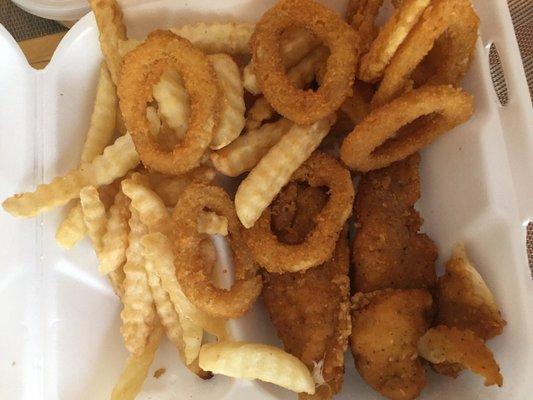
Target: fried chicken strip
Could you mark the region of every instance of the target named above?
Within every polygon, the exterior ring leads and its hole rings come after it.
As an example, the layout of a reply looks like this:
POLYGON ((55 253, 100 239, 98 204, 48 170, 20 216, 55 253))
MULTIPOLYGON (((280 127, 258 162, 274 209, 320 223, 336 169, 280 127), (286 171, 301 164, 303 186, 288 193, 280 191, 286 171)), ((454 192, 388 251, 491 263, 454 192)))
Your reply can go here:
POLYGON ((426 234, 418 233, 423 221, 413 206, 420 196, 419 155, 415 154, 406 159, 395 163, 388 167, 370 172, 364 175, 359 183, 354 212, 355 216, 356 232, 353 247, 353 258, 355 265, 355 290, 363 293, 389 288, 401 289, 420 288, 433 288, 436 282, 436 274, 434 264, 437 258, 437 248, 426 234))
POLYGON ((358 292, 352 299, 352 331, 350 342, 356 368, 366 382, 385 397, 395 400, 404 400, 413 399, 417 397, 426 384, 425 370, 422 363, 418 357, 417 348, 418 339, 426 332, 430 325, 432 313, 432 298, 429 292, 421 289, 399 290, 388 289, 364 294, 358 292))
MULTIPOLYGON (((271 319, 286 350, 302 360, 314 374, 318 386, 315 395, 300 394, 300 399, 329 399, 341 389, 344 371, 344 356, 351 328, 349 316, 349 281, 348 276, 349 254, 346 228, 341 234, 332 258, 324 264, 300 273, 272 274, 264 272, 263 298, 271 319)), ((282 240, 294 243, 304 239, 306 234, 314 227, 313 219, 321 210, 327 200, 327 196, 322 189, 293 184, 285 188, 273 205, 273 228, 282 240)))

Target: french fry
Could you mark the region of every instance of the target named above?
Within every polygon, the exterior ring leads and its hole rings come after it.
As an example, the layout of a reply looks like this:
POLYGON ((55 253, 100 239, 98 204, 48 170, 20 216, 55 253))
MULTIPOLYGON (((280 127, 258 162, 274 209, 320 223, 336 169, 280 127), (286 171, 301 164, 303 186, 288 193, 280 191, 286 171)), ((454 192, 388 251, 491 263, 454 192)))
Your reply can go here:
POLYGON ((314 394, 315 390, 315 383, 307 367, 296 357, 276 347, 263 344, 247 342, 217 342, 203 345, 200 351, 199 364, 202 369, 235 378, 250 379, 257 379, 275 384, 295 392, 314 394))
POLYGON ((129 221, 130 230, 129 239, 129 246, 126 252, 126 262, 124 266, 125 279, 124 282, 124 294, 122 301, 124 306, 121 313, 122 323, 121 331, 125 341, 126 348, 133 354, 138 356, 143 353, 149 334, 153 327, 154 320, 156 316, 152 295, 150 289, 144 263, 143 248, 141 244, 141 239, 147 232, 147 228, 141 222, 138 212, 130 205, 131 217, 129 221))
POLYGON ((334 120, 333 118, 324 118, 308 126, 294 125, 268 152, 241 183, 235 195, 235 205, 237 214, 241 222, 246 228, 250 228, 261 215, 264 210, 289 180, 292 175, 320 144, 322 140, 327 134, 334 120))
POLYGON ((198 220, 198 232, 211 235, 218 234, 224 236, 228 236, 228 221, 226 217, 220 216, 214 212, 210 211, 205 211, 199 215, 198 220))
POLYGON ((115 0, 90 0, 90 6, 94 13, 100 34, 99 37, 101 49, 103 53, 113 81, 117 86, 121 67, 122 59, 119 52, 119 43, 127 39, 126 29, 123 23, 123 15, 120 7, 115 0))
POLYGON ((97 256, 99 256, 102 249, 102 239, 106 229, 107 218, 104 204, 101 202, 98 191, 94 186, 86 186, 80 192, 80 201, 83 213, 83 220, 86 226, 88 234, 91 240, 97 256))
POLYGON ((157 350, 159 346, 161 337, 163 333, 163 328, 159 324, 154 327, 149 336, 145 348, 140 356, 130 355, 127 360, 118 382, 113 389, 111 396, 111 400, 134 400, 139 392, 147 376, 150 367, 154 359, 157 350))
POLYGON ((154 107, 148 106, 146 109, 146 114, 149 124, 149 128, 152 135, 157 139, 159 135, 161 130, 161 122, 158 114, 156 109, 154 107))
POLYGON ((245 123, 244 113, 245 115, 244 90, 239 69, 237 65, 230 56, 223 54, 217 54, 215 55, 210 55, 209 59, 215 71, 222 91, 223 98, 219 115, 219 120, 210 145, 211 149, 219 149, 227 145, 240 135, 245 123))
POLYGON ((170 216, 163 201, 149 188, 136 180, 140 174, 136 173, 130 178, 122 181, 122 189, 125 195, 129 197, 131 201, 131 206, 135 209, 139 216, 140 220, 146 227, 149 233, 160 232, 166 235, 170 235, 171 226, 170 223, 170 216))
POLYGON ((203 51, 209 54, 221 53, 236 54, 250 54, 249 41, 255 27, 255 24, 245 23, 198 23, 191 25, 187 25, 177 28, 171 28, 172 32, 188 40, 194 45, 203 51))
POLYGON ((79 197, 80 190, 87 185, 97 187, 107 184, 124 175, 139 163, 139 156, 132 141, 132 137, 128 134, 119 138, 111 145, 106 148, 101 156, 97 156, 90 164, 84 164, 77 169, 71 171, 64 176, 54 178, 51 183, 38 186, 35 191, 14 195, 3 202, 4 209, 15 217, 30 217, 64 204, 70 200, 79 197))
MULTIPOLYGON (((88 132, 82 151, 81 158, 81 163, 89 163, 107 147, 115 131, 116 114, 118 102, 115 88, 108 69, 105 64, 102 64, 100 70, 95 101, 88 132)), ((70 248, 85 236, 86 231, 82 216, 81 205, 76 202, 60 225, 56 233, 56 240, 64 248, 70 248)))
POLYGON ((118 51, 121 58, 124 58, 126 54, 133 50, 141 44, 141 41, 135 39, 129 38, 125 40, 119 40, 118 45, 118 51))
POLYGON ((124 295, 124 285, 123 285, 125 277, 125 274, 122 267, 121 267, 111 272, 107 275, 114 292, 120 299, 122 299, 124 295))
MULTIPOLYGON (((289 30, 282 39, 280 48, 281 56, 284 66, 288 69, 296 64, 307 54, 316 47, 318 46, 318 40, 309 32, 304 29, 296 28, 298 29, 289 30)), ((261 94, 261 90, 257 81, 253 67, 253 63, 251 62, 244 68, 243 75, 244 87, 249 92, 255 95, 261 94)))
POLYGON ((108 274, 116 270, 122 266, 126 259, 126 252, 128 245, 129 226, 128 222, 131 216, 129 208, 129 199, 121 190, 115 197, 113 205, 110 207, 106 230, 103 239, 102 251, 100 253, 99 262, 99 272, 102 274, 108 274))
POLYGON ((210 154, 210 156, 215 168, 226 176, 234 177, 239 175, 254 168, 261 159, 289 130, 294 123, 284 118, 275 122, 262 125, 260 128, 249 132, 239 137, 229 145, 224 148, 210 154))
POLYGON ((178 314, 182 323, 182 328, 185 329, 182 318, 186 319, 195 325, 201 327, 210 333, 220 338, 226 338, 225 320, 213 317, 195 307, 184 294, 177 280, 174 265, 174 254, 172 249, 172 245, 167 237, 160 233, 153 233, 142 238, 142 243, 145 249, 145 257, 151 258, 156 266, 163 287, 168 294, 178 314))
POLYGON ((72 248, 76 243, 83 239, 87 231, 83 218, 83 213, 80 202, 76 200, 76 203, 69 211, 64 219, 59 226, 56 232, 56 240, 63 248, 68 249, 72 248))
POLYGON ((247 113, 245 124, 245 130, 248 132, 260 128, 264 121, 268 120, 274 116, 275 112, 264 96, 261 96, 255 100, 254 104, 250 108, 247 113))
POLYGON ((188 129, 188 120, 190 113, 190 103, 189 96, 185 88, 182 80, 178 72, 174 70, 167 70, 161 77, 160 81, 153 87, 153 95, 159 106, 158 110, 166 124, 171 128, 178 139, 182 139, 188 129))

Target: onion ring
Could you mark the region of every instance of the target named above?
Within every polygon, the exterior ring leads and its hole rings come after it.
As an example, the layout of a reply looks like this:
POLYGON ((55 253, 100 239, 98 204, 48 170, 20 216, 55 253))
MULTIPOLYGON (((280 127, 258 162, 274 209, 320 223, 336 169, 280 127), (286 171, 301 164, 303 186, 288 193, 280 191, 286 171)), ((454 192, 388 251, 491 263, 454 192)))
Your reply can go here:
POLYGON ((444 84, 458 85, 466 71, 475 47, 479 19, 468 0, 433 0, 397 51, 385 70, 383 79, 372 101, 372 107, 375 108, 388 102, 402 93, 409 81, 410 75, 430 51, 438 38, 445 34, 442 51, 446 55, 437 66, 435 74, 426 82, 433 85, 444 84))
POLYGON ((149 35, 145 42, 131 52, 125 57, 118 89, 121 110, 127 127, 131 134, 142 161, 149 168, 166 174, 182 174, 198 166, 207 148, 211 142, 217 119, 218 104, 220 99, 220 91, 214 70, 208 59, 201 51, 196 49, 186 40, 168 31, 155 31, 149 35), (169 151, 165 151, 151 134, 145 112, 147 103, 152 102, 152 88, 168 68, 175 68, 181 76, 190 98, 191 110, 187 131, 181 143, 169 151))
POLYGON ((334 158, 322 153, 314 153, 293 175, 290 181, 305 181, 311 186, 328 186, 330 195, 326 205, 314 219, 316 226, 305 238, 301 243, 292 245, 281 242, 271 229, 271 207, 267 208, 253 227, 248 230, 246 238, 254 259, 269 272, 278 273, 303 271, 323 263, 331 257, 338 237, 346 221, 351 214, 355 192, 349 171, 344 168, 334 158))
POLYGON ((380 79, 387 65, 390 61, 401 44, 405 39, 410 31, 417 22, 422 14, 429 4, 431 0, 406 0, 401 5, 386 23, 370 46, 369 51, 362 57, 359 69, 358 77, 362 80, 368 82, 375 82, 380 79))
POLYGON ((473 113, 474 109, 473 97, 460 89, 456 89, 449 85, 427 86, 414 90, 371 112, 344 140, 341 147, 341 160, 352 169, 364 172, 375 169, 385 167, 418 151, 452 128, 468 120, 473 113), (412 122, 407 131, 394 137, 397 130, 412 122))
POLYGON ((252 60, 259 85, 268 101, 278 113, 299 124, 311 124, 337 110, 345 99, 351 95, 358 50, 357 44, 358 38, 354 31, 332 11, 310 0, 282 0, 265 13, 257 25, 251 40, 252 60), (293 25, 306 27, 329 47, 331 54, 327 62, 327 68, 322 84, 316 92, 297 89, 291 82, 285 71, 279 48, 280 38, 284 30, 293 25))
POLYGON ((184 191, 175 208, 173 215, 175 238, 175 263, 178 280, 185 294, 193 304, 203 311, 221 318, 236 318, 249 310, 259 295, 262 287, 261 277, 256 274, 256 268, 243 235, 243 228, 238 219, 232 202, 228 196, 221 188, 198 183, 193 183, 184 191), (205 207, 228 219, 228 239, 233 252, 235 275, 235 282, 229 291, 215 287, 211 282, 208 273, 208 269, 201 257, 201 242, 204 236, 198 233, 198 218, 205 207))

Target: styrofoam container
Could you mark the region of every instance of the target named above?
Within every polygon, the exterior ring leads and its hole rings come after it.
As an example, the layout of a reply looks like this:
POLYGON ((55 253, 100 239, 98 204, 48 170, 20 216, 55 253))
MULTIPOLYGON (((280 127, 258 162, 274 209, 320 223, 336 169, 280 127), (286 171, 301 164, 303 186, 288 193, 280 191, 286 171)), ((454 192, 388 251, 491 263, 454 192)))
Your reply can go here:
MULTIPOLYGON (((508 324, 503 334, 489 342, 505 378, 504 386, 486 388, 479 377, 466 372, 454 380, 428 372, 429 382, 420 398, 438 400, 508 399, 525 400, 533 398, 533 285, 527 263, 524 226, 533 215, 533 120, 526 82, 506 2, 475 0, 481 20, 480 36, 472 66, 464 82, 464 88, 476 97, 476 113, 470 121, 442 137, 422 153, 422 197, 418 206, 425 220, 424 228, 438 245, 440 270, 455 242, 465 241, 471 257, 497 298, 508 324), (509 104, 500 106, 492 86, 488 65, 488 48, 493 41, 498 47, 509 89, 509 104)), ((87 240, 67 253, 55 243, 54 234, 64 210, 50 212, 33 219, 15 219, 2 210, 0 214, 0 399, 102 399, 108 397, 127 356, 119 330, 120 305, 105 279, 98 274, 96 258, 87 240)), ((89 122, 101 58, 94 17, 90 14, 80 20, 63 39, 49 65, 42 72, 30 68, 14 40, 0 26, 0 198, 4 198, 15 192, 27 191, 76 166, 89 122)), ((165 341, 158 352, 140 399, 277 399, 294 398, 293 394, 269 384, 234 380, 220 376, 204 382, 191 375, 178 360, 174 349, 165 341), (152 378, 152 371, 163 366, 167 372, 158 379, 152 378)), ((211 1, 168 1, 127 5, 125 15, 130 36, 141 38, 152 29, 176 26, 196 21, 247 21, 257 19, 273 2, 257 0, 211 1)), ((235 338, 281 345, 260 301, 251 313, 231 324, 235 338)), ((351 356, 347 354, 345 384, 339 399, 381 399, 379 395, 367 386, 356 373, 351 356)), ((335 1, 328 4, 340 12, 345 2, 335 1)))
POLYGON ((15 4, 24 10, 34 15, 44 18, 67 22, 70 21, 76 21, 82 17, 90 11, 90 7, 87 0, 12 0, 15 4))

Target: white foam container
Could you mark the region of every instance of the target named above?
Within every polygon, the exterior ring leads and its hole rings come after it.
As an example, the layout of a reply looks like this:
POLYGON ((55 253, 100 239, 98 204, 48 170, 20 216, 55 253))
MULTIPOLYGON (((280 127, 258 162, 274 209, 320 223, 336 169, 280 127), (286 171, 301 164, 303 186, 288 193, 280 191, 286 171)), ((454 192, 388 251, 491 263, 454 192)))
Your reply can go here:
MULTIPOLYGON (((498 300, 508 324, 503 334, 488 343, 501 366, 505 381, 503 388, 484 387, 478 377, 466 372, 454 380, 428 373, 429 383, 422 393, 421 399, 445 400, 502 399, 525 400, 533 398, 533 286, 527 262, 524 225, 533 217, 533 117, 525 78, 506 2, 474 0, 481 19, 480 35, 473 64, 464 82, 465 89, 476 96, 476 114, 470 121, 444 136, 423 152, 421 213, 425 220, 424 228, 437 243, 439 250, 438 268, 450 255, 452 244, 465 240, 471 256, 498 300), (498 47, 509 89, 509 104, 500 106, 492 86, 488 66, 488 48, 493 41, 498 47)), ((119 331, 119 304, 104 278, 97 274, 96 259, 87 240, 68 252, 61 249, 54 241, 55 229, 64 209, 27 220, 13 218, 2 210, 0 216, 0 399, 102 399, 108 397, 127 356, 119 331)), ((11 36, 0 25, 0 199, 16 192, 27 191, 76 165, 89 121, 101 56, 93 14, 89 14, 80 20, 63 39, 49 65, 42 71, 32 70, 11 36)), ((182 367, 169 343, 165 342, 158 354, 139 399, 277 399, 294 398, 293 394, 269 384, 216 377, 206 383, 197 379, 182 367), (168 370, 160 379, 152 378, 152 371, 163 366, 168 370)), ((151 30, 197 21, 248 21, 257 19, 273 2, 256 0, 178 2, 169 0, 125 6, 125 17, 131 37, 141 38, 151 30)), ((235 337, 281 345, 262 307, 259 303, 251 314, 231 324, 235 337)), ((339 399, 381 399, 356 374, 351 357, 347 354, 345 384, 339 399)), ((329 4, 340 12, 345 2, 335 1, 329 4)))

